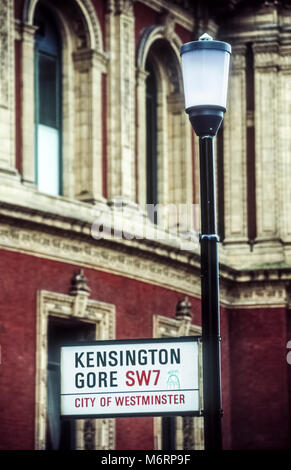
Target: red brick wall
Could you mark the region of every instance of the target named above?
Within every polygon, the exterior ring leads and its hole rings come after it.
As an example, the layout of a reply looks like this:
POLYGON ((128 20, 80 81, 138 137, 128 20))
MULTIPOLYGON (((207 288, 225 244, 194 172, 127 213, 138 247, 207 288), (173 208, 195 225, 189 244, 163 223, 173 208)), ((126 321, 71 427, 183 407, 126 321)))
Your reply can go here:
MULTIPOLYGON (((245 449, 276 449, 288 447, 288 423, 290 414, 288 398, 288 377, 290 386, 290 367, 286 361, 286 343, 290 336, 285 309, 228 310, 221 308, 223 406, 224 412, 223 422, 224 448, 245 449)), ((71 277, 80 268, 76 266, 1 250, 0 262, 1 284, 0 309, 0 342, 1 346, 0 387, 0 449, 29 449, 34 447, 35 355, 36 341, 36 292, 41 289, 68 294, 71 277)), ((152 315, 157 314, 174 317, 176 302, 184 296, 176 292, 152 285, 89 269, 84 269, 91 288, 91 298, 115 304, 117 317, 117 338, 134 338, 151 337, 153 332, 152 315)), ((153 449, 153 420, 149 418, 116 419, 117 449, 153 449)), ((191 299, 194 313, 193 323, 200 324, 200 302, 196 299, 191 299)))
POLYGON ((286 310, 282 308, 264 309, 253 310, 247 309, 229 311, 229 331, 230 335, 229 354, 231 373, 232 440, 233 449, 275 449, 290 448, 288 421, 288 383, 287 376, 289 367, 286 361, 286 310))
MULTIPOLYGON (((0 415, 0 449, 30 449, 34 447, 35 351, 36 347, 36 294, 39 289, 62 293, 68 293, 72 276, 80 268, 76 266, 7 251, 1 251, 0 260, 1 287, 0 306, 0 338, 2 362, 0 368, 0 415)), ((152 314, 158 314, 174 317, 176 304, 183 296, 176 292, 137 281, 88 269, 84 270, 91 289, 91 298, 116 304, 116 332, 118 338, 133 338, 152 337, 153 333, 152 314)), ((153 423, 151 418, 116 419, 117 449, 153 449, 153 423)), ((200 311, 199 302, 195 299, 191 299, 193 306, 194 322, 200 325, 200 311)))
POLYGON ((135 28, 135 33, 136 45, 138 45, 139 40, 143 33, 145 28, 149 26, 156 25, 160 24, 161 18, 158 12, 157 12, 143 4, 139 2, 135 2, 134 5, 135 28))
POLYGON ((221 310, 221 364, 222 386, 222 401, 223 417, 222 421, 223 439, 223 449, 231 449, 231 393, 230 389, 231 383, 231 376, 229 356, 230 353, 229 348, 229 339, 228 316, 228 310, 222 307, 221 310))

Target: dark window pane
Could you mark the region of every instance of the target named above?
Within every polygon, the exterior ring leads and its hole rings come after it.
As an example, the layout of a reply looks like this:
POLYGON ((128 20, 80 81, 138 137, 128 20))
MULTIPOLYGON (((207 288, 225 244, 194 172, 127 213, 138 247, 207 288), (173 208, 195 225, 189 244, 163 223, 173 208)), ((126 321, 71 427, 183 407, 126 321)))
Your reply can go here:
MULTIPOLYGON (((157 89, 155 77, 152 67, 148 64, 147 70, 149 73, 146 83, 146 130, 147 152, 147 204, 151 204, 156 205, 158 202, 158 178, 157 171, 158 173, 157 164, 157 89)), ((156 211, 152 222, 157 223, 156 211)))
POLYGON ((92 339, 95 335, 95 330, 93 325, 84 323, 77 321, 65 320, 50 318, 48 325, 48 353, 47 376, 47 425, 46 448, 49 450, 72 450, 76 448, 76 424, 75 420, 60 420, 60 346, 70 344, 75 341, 88 340, 92 339))
POLYGON ((38 76, 39 94, 39 123, 51 127, 58 128, 57 103, 57 62, 56 58, 39 52, 38 57, 38 70, 39 78, 38 76))
POLYGON ((61 48, 61 39, 57 28, 55 24, 54 18, 50 11, 38 4, 36 8, 34 19, 34 24, 36 27, 35 39, 36 47, 39 50, 47 53, 54 56, 58 56, 60 52, 61 48))
POLYGON ((176 448, 176 418, 174 417, 165 417, 163 418, 162 419, 162 450, 175 450, 176 448))

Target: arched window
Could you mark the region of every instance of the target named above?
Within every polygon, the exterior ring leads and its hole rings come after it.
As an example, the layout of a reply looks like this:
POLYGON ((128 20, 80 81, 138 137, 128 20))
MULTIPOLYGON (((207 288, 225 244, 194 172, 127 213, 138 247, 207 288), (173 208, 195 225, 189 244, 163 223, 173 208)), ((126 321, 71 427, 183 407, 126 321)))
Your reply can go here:
POLYGON ((167 37, 165 28, 161 26, 151 26, 146 29, 140 41, 137 53, 137 141, 138 163, 138 202, 143 208, 145 204, 154 204, 159 210, 157 218, 157 211, 147 210, 150 219, 161 227, 175 231, 186 232, 192 230, 192 206, 193 200, 191 127, 185 112, 183 87, 179 57, 179 38, 174 35, 171 40, 167 37))
POLYGON ((62 96, 62 89, 61 80, 62 70, 61 41, 57 29, 50 13, 42 7, 36 8, 34 24, 38 27, 35 37, 35 167, 36 183, 40 191, 54 195, 60 195, 62 191, 61 148, 62 96))
MULTIPOLYGON (((146 65, 146 70, 148 74, 146 81, 146 182, 147 180, 146 189, 146 203, 154 205, 158 204, 158 173, 157 150, 157 86, 155 74, 151 63, 148 61, 146 65)), ((151 221, 156 223, 156 213, 154 210, 154 220, 151 221)))

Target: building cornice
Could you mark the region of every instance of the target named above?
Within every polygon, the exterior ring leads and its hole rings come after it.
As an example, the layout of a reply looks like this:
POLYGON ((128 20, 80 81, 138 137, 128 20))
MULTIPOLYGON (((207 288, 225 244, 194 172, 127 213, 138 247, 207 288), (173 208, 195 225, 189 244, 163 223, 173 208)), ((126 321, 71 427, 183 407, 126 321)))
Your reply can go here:
MULTIPOLYGON (((92 224, 96 215, 92 205, 59 197, 47 196, 17 183, 12 184, 10 179, 6 186, 4 180, 0 190, 0 215, 1 219, 0 232, 0 248, 7 250, 85 267, 156 285, 200 298, 200 245, 182 251, 179 246, 179 237, 174 237, 170 240, 160 241, 154 237, 145 239, 113 238, 105 238, 97 240, 92 237, 92 224)), ((291 266, 281 265, 239 270, 220 262, 221 305, 230 308, 270 305, 275 306, 287 305, 288 291, 291 280, 291 266), (278 289, 284 293, 279 296, 278 289)), ((134 212, 138 214, 138 207, 134 204, 128 204, 126 215, 129 224, 134 212)), ((99 207, 110 209, 108 203, 102 202, 99 207)), ((142 212, 139 216, 144 221, 142 212)))

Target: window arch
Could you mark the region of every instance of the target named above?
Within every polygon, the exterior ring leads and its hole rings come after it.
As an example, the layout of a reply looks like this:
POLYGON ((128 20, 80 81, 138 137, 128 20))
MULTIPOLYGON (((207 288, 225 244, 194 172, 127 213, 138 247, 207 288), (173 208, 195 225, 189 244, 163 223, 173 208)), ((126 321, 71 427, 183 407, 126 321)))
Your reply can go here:
POLYGON ((107 73, 107 58, 103 51, 103 42, 97 15, 90 1, 86 0, 26 0, 24 4, 22 34, 22 81, 23 85, 22 102, 23 117, 22 124, 22 179, 25 184, 35 186, 36 181, 41 191, 39 171, 43 163, 41 159, 38 145, 46 140, 39 139, 39 132, 35 141, 31 131, 35 123, 39 124, 42 97, 41 92, 41 74, 38 60, 38 72, 35 90, 33 76, 35 58, 48 52, 42 49, 47 41, 40 40, 41 29, 37 23, 40 11, 49 12, 45 19, 48 28, 49 21, 55 33, 54 47, 49 51, 56 61, 59 74, 55 76, 54 85, 55 94, 58 98, 57 110, 58 122, 54 129, 58 131, 59 142, 58 165, 56 163, 54 172, 58 185, 49 192, 88 202, 95 202, 103 198, 102 175, 102 123, 100 117, 102 113, 102 74, 107 73), (62 169, 63 178, 58 178, 56 168, 62 169), (38 165, 34 165, 34 155, 38 156, 37 161, 38 165))
POLYGON ((61 194, 62 180, 61 153, 62 133, 61 129, 62 125, 62 82, 61 78, 62 64, 62 57, 61 40, 57 28, 49 11, 42 6, 38 6, 35 13, 34 20, 34 24, 38 27, 35 37, 35 80, 35 153, 36 183, 40 191, 55 195, 61 194))
MULTIPOLYGON (((138 159, 138 202, 142 206, 149 201, 148 190, 149 160, 148 147, 156 150, 155 160, 151 166, 156 170, 152 174, 152 186, 156 188, 156 195, 154 201, 162 205, 173 205, 186 204, 192 205, 192 185, 191 128, 184 110, 184 96, 179 55, 180 39, 173 33, 171 40, 167 37, 165 26, 152 26, 145 31, 140 41, 137 53, 137 106, 138 120, 137 137, 138 159), (153 86, 156 90, 155 101, 156 114, 152 112, 150 121, 149 94, 150 88, 153 103, 153 86), (146 188, 143 181, 147 182, 146 188), (148 143, 151 136, 152 141, 148 143)), ((174 214, 175 220, 171 221, 169 216, 165 224, 166 228, 173 228, 177 223, 176 213, 174 214)))

